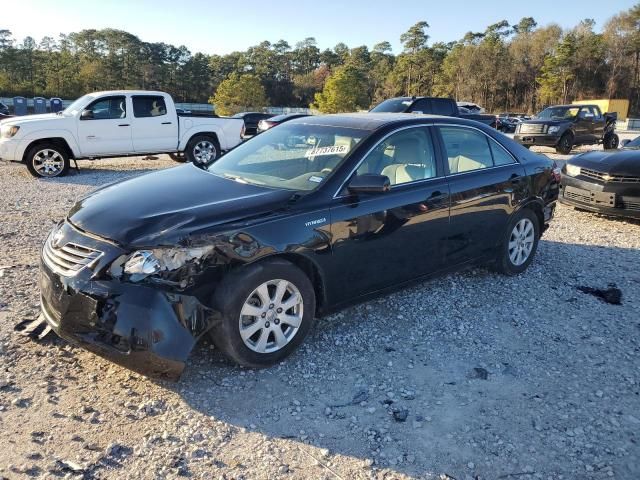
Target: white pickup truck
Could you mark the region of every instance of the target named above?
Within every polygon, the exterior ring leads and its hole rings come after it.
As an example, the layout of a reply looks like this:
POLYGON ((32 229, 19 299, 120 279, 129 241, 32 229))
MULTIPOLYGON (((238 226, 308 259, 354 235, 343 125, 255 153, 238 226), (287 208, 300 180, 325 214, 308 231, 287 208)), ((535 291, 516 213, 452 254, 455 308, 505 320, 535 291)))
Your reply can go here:
POLYGON ((56 114, 34 115, 10 118, 0 121, 0 159, 23 162, 35 177, 50 177, 63 176, 68 172, 71 159, 89 159, 162 153, 169 153, 175 160, 206 164, 216 159, 222 151, 229 150, 241 142, 241 132, 244 122, 240 119, 201 116, 177 112, 172 97, 167 93, 152 91, 106 91, 88 94, 78 99, 63 111, 56 114))

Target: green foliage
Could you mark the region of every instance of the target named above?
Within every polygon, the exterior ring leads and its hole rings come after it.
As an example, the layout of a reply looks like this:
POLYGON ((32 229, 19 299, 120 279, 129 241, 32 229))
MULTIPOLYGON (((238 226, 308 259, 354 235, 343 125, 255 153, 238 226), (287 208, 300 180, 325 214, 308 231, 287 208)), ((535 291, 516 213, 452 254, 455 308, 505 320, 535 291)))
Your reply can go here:
POLYGON ((370 106, 392 96, 405 95, 441 95, 479 103, 490 111, 516 110, 534 112, 546 104, 594 97, 629 98, 632 111, 640 113, 640 8, 639 4, 612 17, 598 33, 592 19, 581 20, 574 28, 564 29, 557 25, 538 26, 533 17, 524 17, 512 26, 505 19, 494 23, 481 32, 469 32, 456 42, 430 44, 427 21, 417 22, 401 35, 402 51, 394 55, 389 41, 382 41, 372 47, 360 46, 353 48, 341 43, 321 51, 314 37, 308 37, 292 46, 284 40, 262 42, 245 50, 222 55, 193 54, 183 46, 144 42, 134 35, 116 29, 84 30, 52 38, 14 40, 10 31, 0 29, 0 96, 56 96, 73 99, 89 91, 126 88, 165 90, 179 102, 203 102, 220 96, 222 109, 257 108, 267 105, 288 106, 308 106, 312 101, 324 111, 346 111, 370 106), (238 94, 228 87, 231 83, 243 86, 238 94))
POLYGON ((239 112, 251 109, 260 109, 268 105, 265 91, 258 77, 251 74, 239 75, 233 72, 228 78, 221 82, 216 91, 215 95, 209 99, 209 103, 213 104, 217 113, 221 115, 232 115, 239 112))
POLYGON ((315 94, 315 103, 310 106, 324 113, 352 112, 368 107, 369 101, 366 94, 366 80, 362 73, 354 66, 348 65, 337 68, 327 80, 322 91, 315 94))

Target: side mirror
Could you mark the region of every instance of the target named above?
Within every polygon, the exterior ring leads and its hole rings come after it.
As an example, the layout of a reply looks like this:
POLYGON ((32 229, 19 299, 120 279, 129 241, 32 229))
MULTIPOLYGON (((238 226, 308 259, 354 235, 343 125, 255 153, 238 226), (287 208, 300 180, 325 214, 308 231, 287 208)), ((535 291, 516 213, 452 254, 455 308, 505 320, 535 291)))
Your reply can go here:
POLYGON ((93 111, 91 110, 86 109, 82 111, 80 117, 82 119, 92 119, 93 117, 93 111))
POLYGON ((390 191, 390 180, 386 175, 372 174, 364 174, 362 175, 357 175, 349 182, 348 189, 349 193, 382 193, 390 191))
POLYGON ((629 139, 625 139, 621 141, 620 144, 621 147, 624 147, 632 141, 629 139))

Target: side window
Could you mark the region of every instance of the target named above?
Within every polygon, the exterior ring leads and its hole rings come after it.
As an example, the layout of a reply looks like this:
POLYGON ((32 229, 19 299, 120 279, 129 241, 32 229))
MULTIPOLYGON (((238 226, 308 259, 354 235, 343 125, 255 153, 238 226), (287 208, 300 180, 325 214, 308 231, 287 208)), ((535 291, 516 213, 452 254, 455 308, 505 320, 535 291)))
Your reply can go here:
POLYGON ((461 127, 438 127, 443 140, 448 160, 449 170, 451 174, 460 173, 492 167, 493 161, 489 144, 485 135, 475 130, 461 127))
POLYGON ((433 112, 431 113, 438 115, 451 116, 454 114, 453 105, 453 101, 448 99, 432 99, 432 104, 433 112))
POLYGON ((134 116, 138 118, 154 117, 159 116, 166 115, 167 113, 164 97, 160 96, 134 96, 132 97, 134 116))
POLYGON ((489 139, 490 148, 493 156, 494 166, 499 166, 504 165, 516 163, 515 162, 514 158, 500 145, 494 139, 489 139))
POLYGON ((81 116, 81 120, 93 120, 116 119, 126 118, 126 98, 123 96, 116 96, 114 97, 107 97, 99 99, 93 102, 86 107, 81 116))
POLYGON ((379 174, 388 176, 392 185, 396 185, 436 177, 436 164, 432 142, 427 128, 419 127, 400 131, 391 135, 372 150, 362 162, 357 170, 357 175, 368 174, 379 174))
POLYGON ((428 99, 419 99, 411 106, 410 111, 411 112, 417 112, 425 114, 427 114, 431 113, 431 107, 428 99))

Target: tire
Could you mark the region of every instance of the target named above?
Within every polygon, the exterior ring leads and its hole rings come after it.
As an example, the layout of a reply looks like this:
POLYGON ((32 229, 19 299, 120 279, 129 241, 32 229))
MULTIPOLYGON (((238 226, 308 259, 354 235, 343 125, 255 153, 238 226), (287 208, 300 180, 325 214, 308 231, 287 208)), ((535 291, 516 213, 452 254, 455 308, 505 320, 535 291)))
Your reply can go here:
POLYGON ((280 361, 293 352, 304 340, 315 322, 315 293, 311 282, 305 273, 293 264, 284 260, 274 259, 243 267, 225 277, 214 293, 213 300, 214 309, 221 313, 220 323, 210 332, 213 342, 230 359, 243 366, 258 368, 267 367, 280 361), (288 301, 294 302, 299 299, 292 307, 286 308, 288 301), (244 340, 240 330, 246 328, 244 340), (279 291, 285 293, 278 299, 279 291), (283 345, 277 345, 278 337, 283 345), (284 311, 278 306, 282 304, 284 311))
POLYGON ((608 150, 617 149, 619 144, 619 139, 618 135, 614 133, 606 134, 603 140, 603 146, 605 150, 608 150))
POLYGON ((51 178, 65 176, 70 168, 70 160, 66 149, 55 143, 40 143, 29 148, 25 156, 24 161, 29 171, 34 177, 41 178, 51 178))
POLYGON ((174 153, 170 153, 168 154, 171 159, 177 162, 181 163, 185 163, 187 160, 186 155, 182 152, 178 152, 174 153))
POLYGON ((556 146, 556 152, 561 154, 568 155, 571 151, 573 147, 573 136, 570 132, 565 132, 561 137, 556 146))
POLYGON ((540 236, 540 229, 538 217, 531 209, 525 208, 515 214, 510 221, 506 229, 494 266, 496 271, 505 275, 516 275, 521 273, 526 270, 533 260, 536 252, 540 236), (526 253, 526 258, 519 256, 518 251, 526 253), (531 227, 532 238, 528 233, 531 227), (522 237, 518 238, 520 232, 522 232, 522 237))
POLYGON ((209 135, 195 135, 188 143, 185 152, 187 160, 199 166, 205 166, 210 164, 220 156, 220 146, 215 136, 209 135))

